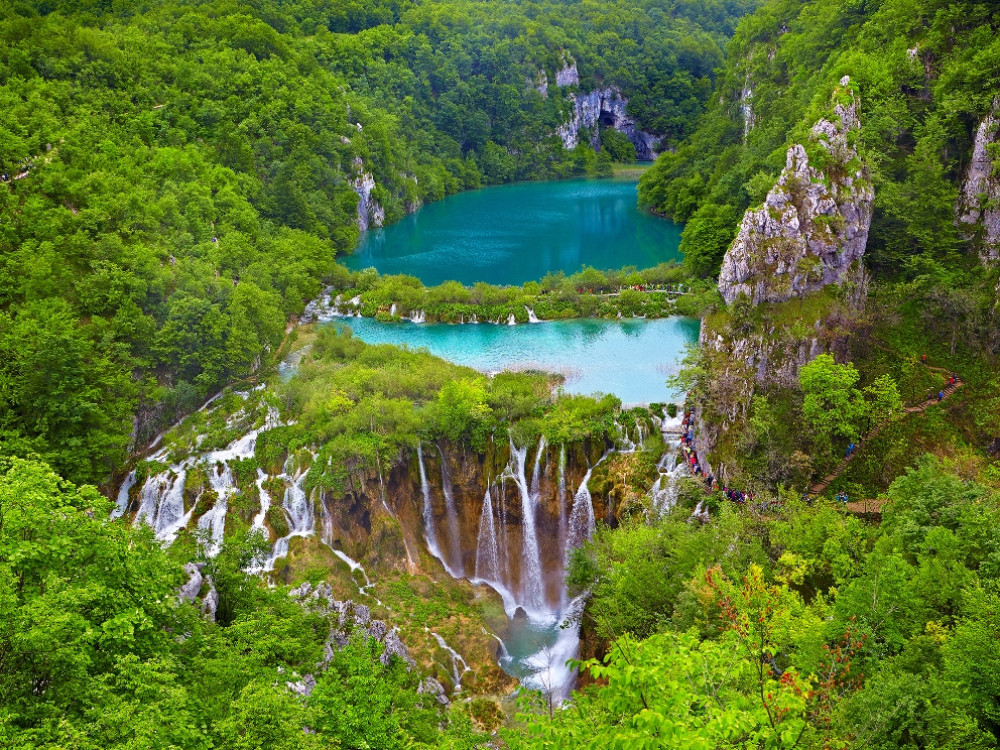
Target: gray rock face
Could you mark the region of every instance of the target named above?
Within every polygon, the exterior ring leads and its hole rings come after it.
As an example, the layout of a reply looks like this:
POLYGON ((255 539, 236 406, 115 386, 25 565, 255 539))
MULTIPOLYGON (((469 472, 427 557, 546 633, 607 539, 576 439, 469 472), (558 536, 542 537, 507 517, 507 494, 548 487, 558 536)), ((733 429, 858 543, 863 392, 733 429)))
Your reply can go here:
POLYGON ((178 592, 178 596, 181 602, 193 603, 201 589, 203 581, 203 577, 202 570, 205 563, 189 563, 184 566, 185 571, 189 577, 188 581, 179 588, 178 592))
POLYGON ((992 109, 980 123, 974 142, 972 156, 956 210, 957 222, 966 228, 967 237, 978 244, 981 257, 984 263, 993 263, 1000 260, 1000 175, 995 172, 994 161, 989 152, 990 146, 1000 141, 1000 97, 994 100, 992 109))
POLYGON ((596 150, 599 146, 598 127, 610 127, 625 134, 635 146, 637 158, 641 160, 654 160, 658 155, 655 149, 657 138, 651 134, 640 130, 626 112, 628 101, 616 87, 604 87, 585 94, 570 94, 569 98, 573 105, 573 111, 568 122, 559 127, 557 132, 563 142, 564 147, 570 149, 576 147, 579 142, 579 132, 583 127, 591 130, 591 144, 596 150))
POLYGON ((564 55, 562 67, 556 71, 556 85, 561 87, 575 85, 579 85, 579 76, 576 63, 571 57, 564 55))
POLYGON ((873 189, 849 136, 858 127, 857 104, 849 79, 845 77, 835 91, 834 121, 822 119, 812 128, 809 149, 822 164, 813 166, 806 147, 797 143, 788 149, 785 168, 760 208, 747 210, 738 233, 724 259, 719 279, 719 289, 727 303, 731 303, 741 294, 746 294, 754 304, 783 301, 810 293, 842 280, 850 267, 864 255, 872 214, 873 189))
POLYGON ((337 615, 337 624, 331 628, 324 650, 324 660, 317 666, 324 669, 333 657, 334 653, 347 645, 353 632, 361 632, 382 644, 384 648, 379 658, 382 663, 387 665, 393 657, 399 658, 412 669, 416 664, 395 630, 382 621, 372 619, 370 609, 366 606, 349 601, 339 601, 333 598, 331 587, 326 583, 314 587, 307 582, 289 592, 290 596, 305 606, 325 612, 337 615))

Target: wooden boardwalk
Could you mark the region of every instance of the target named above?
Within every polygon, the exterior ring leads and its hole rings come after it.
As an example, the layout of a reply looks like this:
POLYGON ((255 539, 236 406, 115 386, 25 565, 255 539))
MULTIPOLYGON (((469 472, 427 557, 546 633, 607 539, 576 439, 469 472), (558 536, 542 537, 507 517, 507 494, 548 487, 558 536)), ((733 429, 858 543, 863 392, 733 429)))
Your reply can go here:
MULTIPOLYGON (((877 436, 893 420, 887 419, 874 428, 857 443, 854 452, 842 459, 834 471, 819 482, 813 485, 807 493, 811 496, 817 496, 825 491, 833 481, 837 479, 866 444, 877 436)), ((940 403, 936 396, 921 403, 904 409, 904 417, 911 414, 924 412, 927 408, 940 403)), ((943 388, 944 400, 951 396, 955 391, 963 385, 963 381, 956 376, 956 383, 943 388)), ((947 373, 950 377, 951 371, 943 368, 927 366, 929 370, 938 372, 947 373)))

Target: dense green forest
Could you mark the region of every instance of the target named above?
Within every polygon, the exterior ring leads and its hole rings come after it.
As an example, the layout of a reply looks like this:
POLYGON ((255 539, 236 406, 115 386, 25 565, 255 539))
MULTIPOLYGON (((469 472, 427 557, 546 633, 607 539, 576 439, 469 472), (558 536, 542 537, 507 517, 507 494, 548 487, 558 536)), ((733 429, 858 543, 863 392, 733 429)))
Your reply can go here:
POLYGON ((857 145, 871 172, 877 200, 866 252, 866 266, 878 275, 909 280, 922 277, 948 285, 952 277, 979 266, 954 221, 959 185, 967 167, 976 127, 990 109, 1000 85, 1000 46, 994 2, 893 1, 849 3, 829 1, 805 2, 767 2, 741 25, 733 40, 716 95, 696 131, 673 153, 662 156, 640 182, 640 200, 663 214, 686 223, 682 247, 689 269, 697 275, 714 276, 746 208, 760 204, 784 165, 787 143, 800 141, 825 109, 833 82, 848 74, 861 95, 861 126, 857 145))
MULTIPOLYGON (((956 208, 978 125, 1000 104, 1000 11, 993 2, 965 0, 706 0, 512 1, 0 2, 0 519, 0 746, 14 748, 644 748, 984 750, 1000 746, 1000 265, 982 260, 980 239, 956 225, 956 208), (567 596, 587 599, 573 615, 581 633, 578 687, 560 708, 547 693, 509 689, 493 650, 465 651, 473 674, 447 707, 423 687, 424 674, 451 679, 439 651, 419 655, 414 669, 332 611, 288 595, 304 582, 364 602, 414 643, 447 621, 451 642, 498 641, 484 613, 504 608, 420 549, 408 567, 404 521, 392 516, 386 493, 419 492, 415 452, 434 444, 452 446, 474 470, 505 483, 504 449, 543 443, 574 454, 614 516, 567 556, 567 596), (455 191, 499 182, 605 173, 610 153, 628 147, 609 134, 603 150, 565 149, 555 131, 570 113, 565 94, 613 84, 630 98, 630 116, 669 147, 639 182, 642 205, 683 223, 683 265, 551 276, 519 287, 423 285, 415 278, 349 271, 335 261, 358 237, 356 182, 370 174, 387 221, 455 191), (334 326, 287 326, 324 287, 381 321, 421 309, 434 319, 580 315, 701 314, 705 338, 671 382, 689 402, 626 410, 615 397, 563 396, 556 377, 535 372, 487 376, 416 351, 364 344, 334 326), (784 167, 788 145, 804 142, 845 74, 858 94, 861 127, 851 135, 876 195, 861 279, 774 304, 723 303, 714 282, 746 210, 761 205, 784 167), (296 475, 376 540, 360 573, 313 536, 292 540, 285 563, 264 578, 248 573, 288 527, 287 513, 257 501, 296 475), (130 513, 145 479, 186 467, 191 521, 168 547, 145 524, 107 520, 114 504, 93 485, 121 475, 131 447, 187 413, 134 468, 130 513), (653 424, 698 406, 697 429, 718 428, 711 460, 727 469, 714 490, 700 477, 679 478, 669 504, 655 501, 667 448, 653 424), (225 448, 257 429, 249 456, 235 459, 225 538, 214 556, 197 519, 218 496, 199 454, 225 448), (746 367, 746 351, 787 345, 805 359, 784 382, 746 367), (194 600, 177 595, 195 559, 207 578, 194 600), (571 59, 580 80, 559 90, 554 80, 571 59), (210 586, 219 600, 211 618, 203 613, 210 586), (308 695, 297 686, 308 672, 317 682, 308 695), (292 352, 295 374, 275 369, 292 352), (750 343, 734 352, 711 341, 750 343), (196 408, 229 383, 210 408, 196 408)), ((423 523, 410 502, 416 539, 423 523)))
POLYGON ((736 19, 754 4, 749 0, 622 0, 615 2, 258 2, 0 3, 0 175, 0 450, 8 454, 38 453, 73 480, 104 481, 123 464, 130 442, 142 443, 228 382, 249 376, 280 343, 285 325, 336 270, 335 255, 352 249, 358 235, 356 185, 367 174, 374 178, 373 196, 390 222, 423 202, 482 184, 588 173, 600 166, 589 146, 566 151, 555 131, 571 114, 565 93, 613 84, 632 98, 632 117, 670 144, 688 134, 709 95, 736 19), (540 75, 552 82, 569 60, 576 65, 578 84, 538 91, 540 75))

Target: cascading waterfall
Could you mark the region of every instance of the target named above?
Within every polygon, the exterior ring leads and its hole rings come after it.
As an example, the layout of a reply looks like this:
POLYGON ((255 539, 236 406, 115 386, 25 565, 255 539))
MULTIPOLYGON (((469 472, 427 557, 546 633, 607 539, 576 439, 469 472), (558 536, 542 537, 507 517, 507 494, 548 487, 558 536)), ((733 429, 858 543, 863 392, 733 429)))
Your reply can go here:
POLYGON ((477 545, 475 575, 477 579, 484 581, 493 585, 502 585, 501 580, 500 552, 497 538, 492 499, 492 487, 487 487, 480 517, 477 545))
POLYGON ((206 534, 205 552, 209 556, 214 556, 220 551, 224 535, 225 522, 230 496, 236 492, 235 480, 228 464, 224 463, 220 467, 209 471, 209 481, 211 488, 217 493, 217 500, 213 507, 198 520, 197 528, 206 534))
POLYGON ((433 509, 431 488, 427 476, 422 449, 422 445, 418 442, 418 460, 423 500, 423 518, 428 549, 431 554, 440 561, 450 576, 458 578, 463 575, 457 575, 443 555, 440 548, 437 535, 433 509))
POLYGON ((522 565, 522 605, 527 609, 541 609, 544 605, 544 584, 537 533, 535 516, 538 498, 532 496, 525 474, 525 466, 527 447, 517 448, 511 438, 510 442, 511 464, 508 469, 521 497, 523 546, 522 565))
POLYGON ((559 536, 558 541, 560 548, 565 550, 567 541, 568 527, 568 510, 566 506, 567 495, 566 474, 566 448, 564 442, 560 447, 558 467, 558 485, 557 490, 558 494, 559 514, 559 536))
POLYGON ((256 484, 258 491, 260 502, 260 510, 254 517, 251 528, 263 532, 267 537, 267 530, 265 524, 266 515, 270 508, 272 503, 270 495, 263 486, 264 482, 270 477, 258 467, 256 484))
POLYGON ((194 507, 186 513, 184 509, 184 490, 187 472, 184 468, 177 467, 176 472, 165 472, 147 479, 140 493, 140 505, 135 517, 134 524, 145 523, 153 529, 157 540, 168 545, 173 542, 177 534, 188 522, 194 507))
POLYGON ((441 457, 442 487, 445 500, 446 516, 448 526, 450 563, 458 577, 464 577, 465 573, 461 549, 458 513, 454 501, 450 477, 448 473, 445 455, 439 445, 438 449, 441 457))
POLYGON ((537 317, 533 309, 525 305, 524 307, 528 315, 529 323, 537 323, 541 322, 537 317))
POLYGON ((507 320, 507 325, 511 326, 515 326, 516 324, 516 318, 514 314, 510 313, 507 320))
POLYGON ((591 537, 596 527, 592 498, 588 485, 593 470, 590 466, 574 496, 569 522, 567 543, 565 549, 567 557, 572 549, 580 546, 591 537))
POLYGON ((136 473, 133 469, 128 475, 122 485, 117 496, 115 508, 112 510, 110 518, 114 520, 123 516, 127 509, 129 504, 129 494, 136 481, 136 473))

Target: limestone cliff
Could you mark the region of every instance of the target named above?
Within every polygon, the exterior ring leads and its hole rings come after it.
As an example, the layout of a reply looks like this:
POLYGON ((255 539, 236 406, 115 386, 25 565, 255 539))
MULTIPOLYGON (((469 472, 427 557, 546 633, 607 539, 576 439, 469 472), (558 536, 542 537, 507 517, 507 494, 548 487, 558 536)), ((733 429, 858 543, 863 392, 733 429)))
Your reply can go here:
MULTIPOLYGON (((637 158, 641 160, 654 160, 657 156, 657 140, 655 136, 638 128, 636 124, 626 113, 628 101, 617 88, 610 86, 596 89, 588 93, 573 93, 569 95, 572 108, 569 120, 557 129, 558 134, 562 140, 565 148, 574 148, 579 142, 580 129, 587 128, 591 133, 591 144, 596 150, 599 146, 598 133, 600 127, 610 127, 626 135, 635 146, 637 158)), ((557 79, 572 80, 576 78, 576 70, 574 65, 571 74, 561 71, 557 79)))
POLYGON ((997 98, 977 129, 971 159, 956 211, 958 223, 965 227, 968 238, 976 244, 984 263, 991 263, 1000 260, 1000 175, 995 165, 995 155, 991 153, 1000 139, 1000 98, 997 98))
POLYGON ((844 77, 834 92, 835 106, 833 119, 820 119, 812 129, 807 145, 795 144, 788 149, 785 168, 761 207, 746 211, 737 235, 725 256, 719 278, 719 289, 727 303, 731 303, 741 294, 746 294, 753 304, 785 301, 842 281, 851 266, 863 257, 872 214, 873 189, 850 136, 858 127, 858 103, 848 77, 844 77))
POLYGON ((381 227, 385 220, 385 210, 372 195, 376 185, 373 175, 365 169, 362 161, 359 156, 354 162, 357 175, 349 182, 358 196, 357 215, 358 228, 364 232, 372 226, 381 227))

